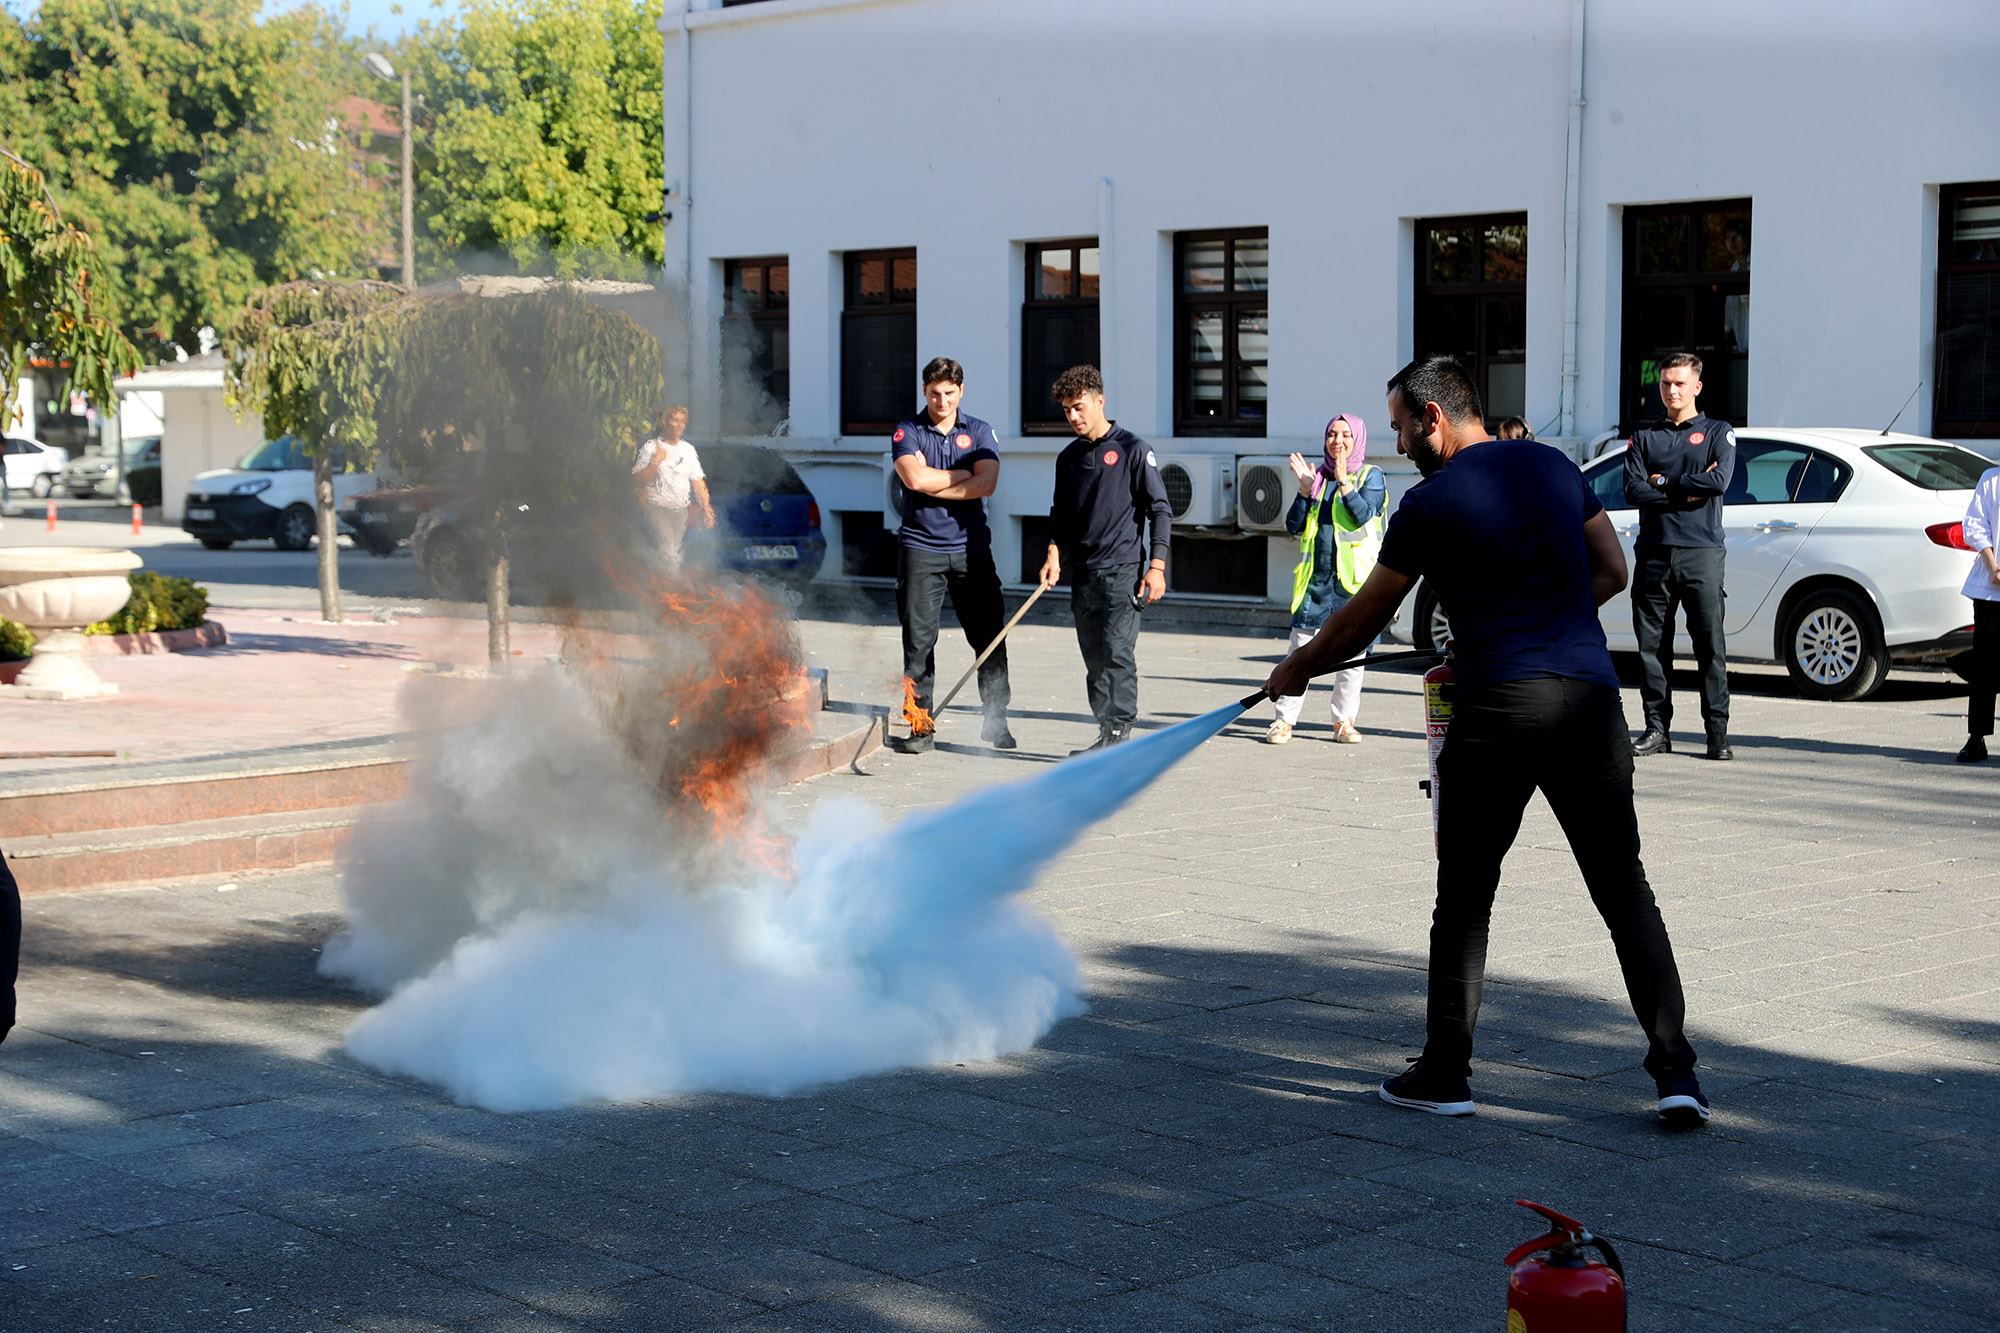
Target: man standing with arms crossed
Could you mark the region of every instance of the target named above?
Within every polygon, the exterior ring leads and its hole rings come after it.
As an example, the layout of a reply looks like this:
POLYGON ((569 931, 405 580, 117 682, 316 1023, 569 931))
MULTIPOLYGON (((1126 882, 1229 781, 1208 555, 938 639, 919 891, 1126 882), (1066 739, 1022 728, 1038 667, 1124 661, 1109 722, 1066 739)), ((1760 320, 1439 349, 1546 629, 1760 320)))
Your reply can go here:
POLYGON ((1724 627, 1724 566, 1723 497, 1733 474, 1736 441, 1730 424, 1699 414, 1702 361, 1683 351, 1662 360, 1658 385, 1667 418, 1634 432, 1625 457, 1624 492, 1641 514, 1631 601, 1642 672, 1641 693, 1645 730, 1632 749, 1638 757, 1671 751, 1673 628, 1676 605, 1684 607, 1699 672, 1702 715, 1707 737, 1706 758, 1725 761, 1734 758, 1727 738, 1729 703, 1724 627))
MULTIPOLYGON (((1000 468, 997 436, 990 424, 959 412, 965 373, 957 361, 938 356, 923 368, 925 411, 899 424, 892 436, 892 464, 906 495, 899 538, 897 592, 905 675, 912 683, 917 707, 930 709, 935 667, 934 654, 943 603, 947 594, 976 656, 999 634, 1005 619, 1001 586, 993 560, 984 500, 994 492, 1000 468)), ((984 716, 982 738, 1002 750, 1016 748, 1006 717, 1011 695, 1004 643, 979 667, 978 682, 984 716)), ((907 753, 931 749, 931 735, 913 736, 898 747, 907 753)))
POLYGON ((1072 608, 1077 638, 1085 662, 1087 694, 1100 730, 1096 742, 1075 754, 1126 741, 1137 715, 1136 641, 1141 607, 1164 598, 1173 510, 1148 443, 1106 417, 1102 376, 1095 366, 1079 364, 1060 375, 1050 391, 1077 437, 1057 456, 1047 555, 1039 577, 1043 588, 1056 584, 1068 559, 1072 574, 1072 608), (1150 549, 1144 537, 1148 516, 1151 520, 1150 549))
POLYGON ((1573 461, 1545 444, 1487 437, 1477 387, 1460 363, 1442 355, 1411 363, 1390 380, 1388 405, 1399 448, 1424 475, 1392 517, 1375 569, 1354 597, 1272 672, 1264 688, 1271 697, 1290 695, 1376 639, 1419 576, 1436 592, 1452 625, 1457 671, 1454 713, 1438 765, 1439 803, 1437 898, 1431 929, 1426 1044, 1411 1070, 1383 1081, 1378 1095, 1391 1104, 1455 1117, 1475 1112, 1469 1082, 1473 1035, 1482 993, 1491 912, 1503 862, 1533 791, 1543 791, 1568 840, 1594 904, 1610 930, 1632 1006, 1647 1037, 1646 1071, 1655 1078, 1660 1119, 1679 1128, 1702 1125, 1710 1113, 1695 1076, 1696 1054, 1683 1033, 1684 999, 1671 945, 1641 861, 1632 782, 1634 766, 1615 675, 1596 609, 1625 586, 1625 560, 1615 531, 1573 461))

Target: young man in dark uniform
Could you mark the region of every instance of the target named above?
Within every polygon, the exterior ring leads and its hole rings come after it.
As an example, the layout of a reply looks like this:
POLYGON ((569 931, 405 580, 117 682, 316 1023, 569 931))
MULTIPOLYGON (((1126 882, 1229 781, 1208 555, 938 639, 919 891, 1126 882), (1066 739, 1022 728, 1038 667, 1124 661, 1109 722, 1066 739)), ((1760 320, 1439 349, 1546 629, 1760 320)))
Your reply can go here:
MULTIPOLYGON (((999 472, 997 435, 988 423, 959 412, 965 373, 957 361, 939 356, 923 368, 926 411, 899 424, 892 436, 892 465, 905 494, 899 544, 897 587, 905 676, 912 680, 917 704, 928 711, 932 701, 934 654, 943 603, 948 595, 974 653, 982 652, 1000 632, 1005 619, 1001 585, 993 559, 984 499, 993 493, 999 472)), ((978 684, 984 717, 981 737, 1001 750, 1016 748, 1006 719, 1011 694, 1004 643, 979 667, 978 684)), ((908 752, 930 749, 931 736, 920 736, 902 746, 908 752)))
POLYGON ((1290 695, 1376 639, 1419 576, 1437 593, 1452 626, 1456 671, 1454 713, 1438 766, 1439 804, 1437 897, 1431 930, 1426 1044, 1410 1071, 1383 1081, 1378 1095, 1392 1104, 1450 1116, 1474 1113, 1468 1074, 1484 974, 1491 911, 1503 862, 1534 790, 1543 791, 1568 840, 1594 904, 1611 932, 1632 1006, 1648 1039, 1644 1066, 1656 1081, 1658 1116, 1674 1126, 1699 1126, 1710 1114, 1694 1072, 1697 1056, 1683 1033, 1684 997, 1669 939, 1643 868, 1633 797, 1634 764, 1615 675, 1596 609, 1625 586, 1625 560, 1614 529, 1572 460, 1544 444, 1487 437, 1477 388, 1461 364, 1434 356, 1407 366, 1390 382, 1389 409, 1399 448, 1425 475, 1392 517, 1374 570, 1353 598, 1273 671, 1264 689, 1273 697, 1290 695))
POLYGON ((1163 599, 1173 512, 1150 445, 1106 418, 1102 377, 1096 367, 1082 364, 1063 372, 1051 390, 1077 437, 1057 457, 1049 543, 1039 582, 1046 588, 1060 580, 1066 559, 1072 574, 1072 608, 1077 638, 1085 662, 1087 692, 1100 732, 1090 751, 1127 740, 1137 715, 1136 640, 1141 606, 1163 599), (1150 515, 1150 551, 1144 537, 1150 515))
POLYGON ((1736 438, 1730 425, 1697 412, 1703 362, 1691 353, 1674 353, 1661 361, 1659 388, 1667 417, 1634 433, 1625 456, 1624 492, 1640 513, 1631 601, 1642 671, 1641 696, 1645 729, 1632 748, 1638 756, 1671 751, 1673 624, 1676 606, 1684 607, 1700 678, 1701 705, 1709 760, 1733 759, 1727 737, 1729 705, 1724 626, 1724 564, 1723 497, 1733 474, 1736 438))

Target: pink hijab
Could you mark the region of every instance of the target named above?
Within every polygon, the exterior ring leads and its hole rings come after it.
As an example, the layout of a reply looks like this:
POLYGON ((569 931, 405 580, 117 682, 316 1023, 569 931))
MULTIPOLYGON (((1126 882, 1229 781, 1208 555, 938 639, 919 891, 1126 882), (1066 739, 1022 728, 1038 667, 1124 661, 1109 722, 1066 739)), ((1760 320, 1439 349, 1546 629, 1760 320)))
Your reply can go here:
MULTIPOLYGON (((1345 421, 1352 432, 1354 443, 1349 452, 1348 467, 1351 476, 1358 476, 1365 453, 1367 437, 1367 429, 1364 421, 1356 415, 1341 413, 1328 422, 1322 438, 1331 432, 1336 422, 1345 421)), ((1315 500, 1320 500, 1335 477, 1335 465, 1331 442, 1324 445, 1324 458, 1317 470, 1312 495, 1315 500)))

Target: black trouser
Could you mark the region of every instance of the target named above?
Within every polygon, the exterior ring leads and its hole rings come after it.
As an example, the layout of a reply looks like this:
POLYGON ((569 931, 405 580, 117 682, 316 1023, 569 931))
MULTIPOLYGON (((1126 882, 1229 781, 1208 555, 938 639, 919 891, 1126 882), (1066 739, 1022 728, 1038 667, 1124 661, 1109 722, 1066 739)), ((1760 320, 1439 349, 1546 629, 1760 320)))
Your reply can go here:
POLYGON ((1968 710, 1968 733, 1973 736, 1984 737, 1993 734, 1996 690, 2000 690, 2000 601, 1973 599, 1974 614, 1973 662, 1968 710))
POLYGON ((22 926, 21 906, 17 883, 6 861, 4 852, 0 852, 0 1041, 4 1039, 16 1019, 16 998, 15 991, 22 926))
POLYGON ((1669 682, 1673 658, 1673 624, 1676 607, 1683 607, 1698 669, 1704 727, 1709 734, 1727 733, 1729 704, 1724 627, 1724 549, 1717 547, 1649 547, 1638 550, 1631 599, 1642 669, 1641 696, 1646 728, 1668 731, 1673 713, 1669 682))
POLYGON ((1136 719, 1138 706, 1138 675, 1136 665, 1136 644, 1140 615, 1132 600, 1139 581, 1139 564, 1135 562, 1100 568, 1082 568, 1073 575, 1072 606, 1076 635, 1086 668, 1086 685, 1090 706, 1102 732, 1129 728, 1136 719))
POLYGON ((1691 1071, 1697 1059, 1683 1032, 1684 997, 1669 938, 1643 869, 1633 798, 1633 756, 1616 688, 1558 677, 1541 677, 1460 694, 1439 761, 1439 887, 1431 932, 1426 1064, 1451 1077, 1468 1069, 1483 984, 1490 917, 1504 856, 1515 839, 1526 804, 1536 788, 1544 793, 1569 842, 1593 903, 1610 930, 1632 1006, 1649 1041, 1644 1067, 1655 1075, 1691 1071))
MULTIPOLYGON (((934 652, 943 604, 947 594, 975 655, 985 649, 999 633, 1006 620, 1000 581, 989 548, 956 552, 929 551, 904 545, 899 548, 897 595, 902 634, 904 674, 912 680, 918 704, 927 709, 931 706, 934 677, 934 652)), ((988 718, 1004 718, 1011 698, 1004 643, 980 667, 977 679, 983 710, 988 718)))

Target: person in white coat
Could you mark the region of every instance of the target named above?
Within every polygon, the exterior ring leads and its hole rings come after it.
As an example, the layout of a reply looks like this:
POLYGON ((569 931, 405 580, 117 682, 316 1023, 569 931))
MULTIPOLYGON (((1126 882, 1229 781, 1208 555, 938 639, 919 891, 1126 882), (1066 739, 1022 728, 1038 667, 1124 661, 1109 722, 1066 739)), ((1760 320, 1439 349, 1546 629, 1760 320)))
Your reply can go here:
POLYGON ((1963 538, 1977 555, 1962 590, 1974 606, 1973 666, 1968 707, 1968 740, 1957 756, 1958 763, 1983 762, 1988 756, 1986 738, 1993 733, 1996 689, 2000 689, 2000 556, 1996 556, 1995 541, 2000 535, 2000 466, 1982 473, 1963 523, 1963 538))

